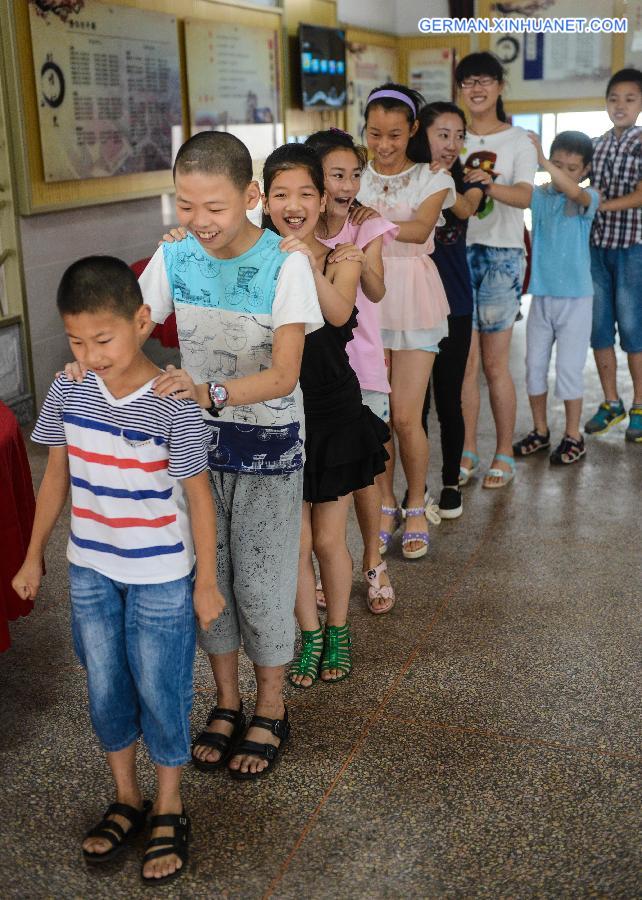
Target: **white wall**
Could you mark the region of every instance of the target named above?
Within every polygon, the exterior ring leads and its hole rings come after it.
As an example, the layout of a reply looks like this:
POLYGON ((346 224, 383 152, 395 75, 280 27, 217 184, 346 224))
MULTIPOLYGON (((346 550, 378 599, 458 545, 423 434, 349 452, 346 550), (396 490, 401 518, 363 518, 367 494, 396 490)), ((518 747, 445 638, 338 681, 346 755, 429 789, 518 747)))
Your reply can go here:
POLYGON ((396 7, 395 0, 338 0, 337 9, 337 16, 340 23, 373 29, 390 33, 394 33, 396 28, 396 7))
POLYGON ((396 0, 396 6, 395 29, 397 34, 419 37, 418 24, 419 19, 423 17, 445 17, 449 16, 448 0, 396 0))
MULTIPOLYGON (((20 225, 24 272, 34 374, 34 388, 36 408, 40 407, 54 375, 70 358, 70 350, 56 306, 56 292, 61 277, 67 266, 80 257, 92 254, 107 254, 117 256, 129 263, 152 255, 164 230, 160 198, 148 199, 88 207, 21 218, 20 225)), ((157 341, 150 340, 146 348, 156 359, 161 360, 166 356, 157 341)))
POLYGON ((420 18, 426 16, 448 16, 448 0, 338 0, 337 11, 339 21, 345 24, 364 27, 391 33, 420 36, 416 25, 420 18))

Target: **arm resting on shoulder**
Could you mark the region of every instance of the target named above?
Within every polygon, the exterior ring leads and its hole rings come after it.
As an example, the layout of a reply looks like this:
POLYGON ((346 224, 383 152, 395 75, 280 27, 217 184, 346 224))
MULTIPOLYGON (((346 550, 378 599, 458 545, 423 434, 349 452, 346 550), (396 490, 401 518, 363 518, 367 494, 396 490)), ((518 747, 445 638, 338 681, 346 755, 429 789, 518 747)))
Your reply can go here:
MULTIPOLYGON (((305 337, 305 325, 301 323, 290 323, 276 328, 273 335, 272 364, 270 368, 257 373, 229 381, 224 383, 229 395, 229 404, 234 406, 252 404, 287 396, 293 391, 298 382, 305 337)), ((210 401, 206 385, 201 385, 199 400, 201 407, 209 407, 210 401), (200 402, 202 396, 204 402, 200 402)))
POLYGON ((508 206, 516 208, 525 209, 529 207, 531 202, 533 186, 524 182, 520 182, 512 185, 502 185, 495 183, 491 183, 486 190, 486 195, 508 206))
POLYGON ((361 286, 364 294, 371 302, 376 303, 380 302, 384 297, 386 289, 384 279, 384 270, 382 256, 383 236, 379 235, 368 244, 364 251, 366 261, 362 267, 361 278, 361 286))
POLYGON ((398 221, 393 224, 399 225, 399 232, 396 239, 400 242, 422 244, 427 241, 437 222, 443 205, 449 193, 447 188, 431 195, 423 201, 416 211, 414 216, 411 220, 402 222, 398 221))
POLYGON ((602 201, 599 207, 600 211, 608 211, 612 212, 640 208, 642 207, 642 180, 631 193, 615 198, 602 201))
POLYGON ((450 208, 454 215, 461 220, 466 220, 476 214, 483 197, 483 192, 481 188, 472 188, 463 194, 459 193, 456 194, 456 203, 450 208))

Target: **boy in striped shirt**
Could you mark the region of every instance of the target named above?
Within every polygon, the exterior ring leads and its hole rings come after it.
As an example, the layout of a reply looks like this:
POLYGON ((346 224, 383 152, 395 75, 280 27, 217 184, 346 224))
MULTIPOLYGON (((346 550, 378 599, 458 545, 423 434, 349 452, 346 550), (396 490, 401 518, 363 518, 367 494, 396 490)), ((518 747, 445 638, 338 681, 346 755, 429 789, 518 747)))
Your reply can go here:
POLYGON ((56 298, 73 354, 89 372, 80 384, 61 376, 52 383, 31 439, 49 446, 49 461, 38 496, 35 521, 26 559, 12 584, 21 597, 35 599, 41 581, 43 553, 71 485, 72 505, 68 551, 73 640, 79 657, 87 671, 90 712, 93 726, 107 756, 116 786, 116 801, 83 841, 83 855, 89 865, 112 859, 143 826, 150 810, 152 834, 141 869, 144 882, 159 883, 179 875, 185 867, 190 826, 180 796, 181 770, 190 757, 189 732, 196 621, 206 630, 225 607, 216 580, 216 519, 208 481, 207 450, 208 435, 198 406, 190 400, 157 397, 152 389, 160 371, 141 351, 152 321, 135 277, 124 261, 98 255, 75 262, 64 274, 56 298), (136 778, 136 743, 142 733, 157 770, 158 792, 154 805, 143 799, 136 778))

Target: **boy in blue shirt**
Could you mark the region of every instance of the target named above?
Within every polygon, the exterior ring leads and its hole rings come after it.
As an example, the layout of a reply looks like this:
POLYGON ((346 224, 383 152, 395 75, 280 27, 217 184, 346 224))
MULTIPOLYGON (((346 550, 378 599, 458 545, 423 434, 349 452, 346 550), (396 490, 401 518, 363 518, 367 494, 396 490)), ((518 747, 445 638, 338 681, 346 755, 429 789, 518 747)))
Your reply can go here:
POLYGON ((550 457, 552 464, 573 464, 586 454, 584 440, 579 429, 583 395, 583 373, 591 333, 593 290, 591 277, 589 239, 592 222, 600 201, 599 193, 591 188, 583 189, 578 185, 588 175, 593 149, 591 140, 584 133, 568 131, 558 134, 552 143, 550 161, 544 155, 537 135, 529 135, 538 153, 538 163, 551 175, 551 183, 534 188, 531 202, 533 229, 532 272, 530 286, 532 297, 527 323, 526 383, 533 417, 533 431, 512 446, 516 457, 531 455, 550 446, 550 433, 547 422, 547 380, 553 345, 557 342, 556 363, 556 396, 564 401, 566 416, 565 435, 550 457))
POLYGON ((305 334, 323 326, 312 270, 305 255, 280 250, 281 237, 251 224, 246 213, 258 205, 261 191, 252 176, 252 162, 246 147, 234 135, 207 131, 191 137, 178 152, 175 165, 177 219, 189 231, 185 240, 160 246, 139 281, 154 322, 161 323, 175 311, 183 368, 169 371, 156 382, 160 396, 190 397, 198 401, 210 431, 209 464, 218 522, 218 580, 227 607, 208 632, 200 631, 200 645, 208 653, 217 690, 217 703, 193 746, 192 757, 197 768, 209 772, 228 767, 232 777, 248 780, 267 773, 277 760, 290 728, 282 694, 284 672, 294 652, 294 606, 297 581, 303 474, 303 406, 298 381, 305 334), (238 654, 241 642, 254 666, 257 683, 255 714, 246 728, 238 681, 238 654))

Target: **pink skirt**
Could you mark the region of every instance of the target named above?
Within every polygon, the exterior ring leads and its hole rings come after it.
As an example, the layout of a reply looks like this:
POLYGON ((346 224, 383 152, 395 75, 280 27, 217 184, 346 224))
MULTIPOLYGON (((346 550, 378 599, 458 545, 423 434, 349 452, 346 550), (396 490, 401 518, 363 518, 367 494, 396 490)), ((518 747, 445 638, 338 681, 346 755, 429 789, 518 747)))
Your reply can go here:
POLYGON ((447 319, 450 309, 439 273, 432 259, 425 254, 417 257, 384 257, 384 275, 387 291, 380 305, 382 330, 390 331, 437 330, 447 329, 447 319))

